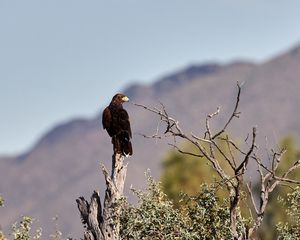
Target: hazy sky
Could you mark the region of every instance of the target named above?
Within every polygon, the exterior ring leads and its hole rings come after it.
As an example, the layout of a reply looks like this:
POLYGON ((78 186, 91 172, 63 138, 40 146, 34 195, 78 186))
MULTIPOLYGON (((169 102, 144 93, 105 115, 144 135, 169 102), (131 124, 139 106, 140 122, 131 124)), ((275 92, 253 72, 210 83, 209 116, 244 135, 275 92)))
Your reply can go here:
POLYGON ((225 62, 241 58, 262 61, 291 47, 300 42, 300 0, 294 0, 144 0, 105 0, 86 1, 80 0, 28 0, 24 1, 8 0, 0 0, 0 139, 0 153, 18 153, 31 147, 39 137, 56 124, 78 116, 92 117, 107 103, 115 92, 125 88, 133 81, 138 81, 148 83, 167 73, 192 63, 201 63, 214 60, 225 62))

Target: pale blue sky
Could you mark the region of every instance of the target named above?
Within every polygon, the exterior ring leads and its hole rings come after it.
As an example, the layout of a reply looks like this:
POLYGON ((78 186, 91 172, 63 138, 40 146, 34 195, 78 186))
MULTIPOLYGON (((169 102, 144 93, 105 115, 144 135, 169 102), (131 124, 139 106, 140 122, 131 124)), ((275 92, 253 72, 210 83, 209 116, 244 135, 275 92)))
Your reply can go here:
POLYGON ((115 92, 125 88, 132 80, 148 83, 167 73, 192 63, 201 63, 214 60, 224 62, 241 58, 262 61, 287 49, 300 42, 300 0, 149 0, 96 0, 92 1, 74 0, 28 0, 24 1, 8 0, 0 0, 0 139, 0 153, 18 153, 27 149, 43 134, 56 124, 78 116, 92 117, 107 103, 115 92))

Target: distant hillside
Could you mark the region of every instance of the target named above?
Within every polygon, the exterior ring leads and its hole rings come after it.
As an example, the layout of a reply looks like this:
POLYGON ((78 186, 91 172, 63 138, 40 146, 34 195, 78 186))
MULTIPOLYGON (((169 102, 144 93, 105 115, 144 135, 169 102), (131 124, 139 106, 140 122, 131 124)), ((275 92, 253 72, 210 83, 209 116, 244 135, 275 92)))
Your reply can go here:
MULTIPOLYGON (((221 125, 231 112, 236 94, 236 81, 243 83, 241 103, 242 116, 230 130, 235 135, 243 137, 253 125, 257 125, 260 139, 269 136, 270 142, 275 142, 282 136, 293 134, 300 140, 300 113, 299 109, 300 97, 300 46, 290 51, 262 64, 256 64, 244 62, 236 62, 224 65, 213 63, 198 66, 194 65, 164 77, 147 86, 136 84, 129 87, 123 91, 130 97, 132 102, 140 103, 151 106, 158 106, 160 101, 164 103, 170 114, 176 117, 185 131, 190 132, 200 133, 203 127, 206 114, 215 111, 217 106, 221 106, 221 114, 212 127, 221 125)), ((104 191, 103 178, 100 172, 99 163, 101 162, 110 167, 112 148, 109 138, 101 126, 101 108, 94 119, 77 119, 61 124, 43 136, 32 149, 22 155, 12 158, 0 159, 0 192, 6 200, 6 207, 1 209, 0 222, 5 228, 21 215, 28 214, 39 220, 37 224, 43 226, 45 234, 52 232, 51 218, 58 214, 61 227, 64 233, 69 233, 73 236, 80 237, 82 230, 75 200, 78 196, 83 195, 89 197, 92 190, 97 189, 104 191)), ((170 148, 165 141, 157 141, 143 138, 139 133, 150 134, 154 133, 157 125, 157 119, 151 114, 131 104, 126 104, 132 122, 133 136, 134 156, 129 159, 127 186, 141 187, 145 181, 144 172, 149 168, 154 176, 159 176, 162 158, 170 148)))

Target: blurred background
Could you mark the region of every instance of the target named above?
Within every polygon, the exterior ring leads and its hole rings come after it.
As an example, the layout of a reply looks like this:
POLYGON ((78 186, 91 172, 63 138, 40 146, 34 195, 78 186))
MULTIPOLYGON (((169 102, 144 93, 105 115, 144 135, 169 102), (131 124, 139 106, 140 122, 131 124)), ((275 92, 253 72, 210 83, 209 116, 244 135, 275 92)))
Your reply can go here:
MULTIPOLYGON (((235 137, 243 139, 254 124, 258 126, 261 145, 271 147, 275 147, 290 141, 297 158, 300 133, 299 119, 300 59, 300 2, 296 0, 286 1, 233 0, 147 1, 130 0, 126 1, 97 1, 58 0, 46 1, 30 0, 26 1, 0 1, 0 120, 0 194, 5 200, 5 206, 0 209, 0 224, 5 231, 22 215, 34 216, 46 235, 53 231, 52 217, 58 216, 59 225, 65 236, 81 237, 82 229, 75 199, 82 194, 88 198, 94 189, 104 192, 103 177, 97 167, 101 161, 109 167, 112 152, 110 140, 101 125, 101 112, 117 91, 125 92, 133 102, 156 106, 161 100, 170 112, 179 120, 185 130, 201 134, 206 114, 215 111, 217 106, 221 106, 221 114, 214 124, 215 129, 222 125, 232 110, 236 92, 236 81, 243 82, 241 106, 242 117, 229 129, 235 137)), ((168 160, 170 148, 167 144, 168 140, 156 141, 143 138, 140 134, 152 134, 156 131, 157 120, 154 116, 128 103, 126 107, 130 115, 133 131, 134 156, 130 159, 127 181, 127 186, 143 187, 145 182, 144 172, 150 167, 153 176, 159 179, 166 174, 162 159, 168 160)))

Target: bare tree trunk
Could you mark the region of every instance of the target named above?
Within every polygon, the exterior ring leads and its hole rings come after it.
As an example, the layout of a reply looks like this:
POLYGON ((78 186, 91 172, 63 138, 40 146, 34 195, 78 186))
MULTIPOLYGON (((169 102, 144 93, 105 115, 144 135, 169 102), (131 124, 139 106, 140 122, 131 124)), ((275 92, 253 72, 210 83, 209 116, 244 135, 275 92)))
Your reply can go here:
POLYGON ((114 154, 112 157, 112 167, 111 176, 109 176, 108 172, 102 164, 102 170, 105 178, 106 184, 106 188, 103 209, 102 208, 100 197, 98 192, 94 191, 89 204, 83 197, 79 197, 76 201, 82 218, 82 222, 86 228, 84 235, 84 240, 119 240, 120 220, 120 206, 117 201, 122 197, 126 175, 127 169, 127 164, 124 164, 124 157, 120 154, 114 154))

